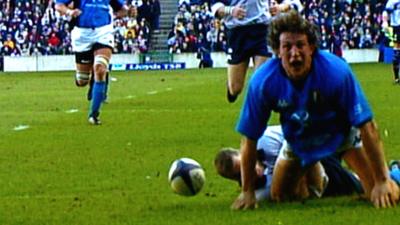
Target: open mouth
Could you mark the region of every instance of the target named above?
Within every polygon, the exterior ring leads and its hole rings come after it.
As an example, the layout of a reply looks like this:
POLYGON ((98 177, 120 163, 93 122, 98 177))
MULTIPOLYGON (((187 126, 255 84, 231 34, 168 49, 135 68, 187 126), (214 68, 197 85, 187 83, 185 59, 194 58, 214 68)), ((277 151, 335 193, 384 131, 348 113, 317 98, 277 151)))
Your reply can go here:
POLYGON ((296 61, 291 63, 290 62, 290 66, 297 69, 299 68, 304 64, 300 61, 296 61))

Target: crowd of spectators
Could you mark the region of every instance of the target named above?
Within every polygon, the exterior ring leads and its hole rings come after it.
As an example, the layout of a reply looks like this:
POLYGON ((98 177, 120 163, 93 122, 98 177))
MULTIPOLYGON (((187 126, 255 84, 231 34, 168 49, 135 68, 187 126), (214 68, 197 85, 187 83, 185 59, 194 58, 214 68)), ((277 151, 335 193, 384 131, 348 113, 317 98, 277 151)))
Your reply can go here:
MULTIPOLYGON (((302 0, 305 10, 302 12, 307 19, 314 22, 319 28, 321 32, 321 48, 331 51, 338 55, 342 55, 342 50, 349 49, 373 48, 382 42, 384 38, 380 28, 381 20, 381 16, 385 1, 375 0, 302 0)), ((170 53, 189 52, 195 52, 202 46, 208 46, 211 51, 224 51, 226 48, 226 35, 224 31, 223 20, 213 17, 210 11, 210 1, 200 0, 180 0, 179 5, 178 12, 175 18, 174 25, 168 39, 168 45, 170 53)))
POLYGON ((211 51, 226 51, 226 35, 225 28, 223 24, 223 21, 213 16, 210 9, 210 3, 207 1, 180 1, 177 15, 175 15, 173 27, 170 33, 169 33, 167 42, 170 53, 195 52, 203 47, 207 48, 211 51))
MULTIPOLYGON (((68 20, 65 16, 61 16, 55 9, 53 0, 3 0, 0 4, 0 56, 20 56, 43 55, 72 54, 71 40, 70 33, 71 28, 68 20)), ((114 18, 115 32, 115 40, 114 53, 124 53, 147 52, 149 48, 149 42, 152 29, 158 29, 158 19, 161 12, 159 0, 131 0, 127 3, 137 6, 138 12, 137 18, 130 17, 118 18, 114 18)))

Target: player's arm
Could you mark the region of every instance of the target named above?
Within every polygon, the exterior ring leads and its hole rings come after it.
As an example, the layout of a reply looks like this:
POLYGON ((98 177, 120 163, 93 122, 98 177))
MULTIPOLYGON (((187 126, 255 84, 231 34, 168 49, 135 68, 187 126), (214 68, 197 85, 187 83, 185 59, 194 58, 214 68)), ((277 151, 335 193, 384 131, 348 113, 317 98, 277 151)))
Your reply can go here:
POLYGON ((256 171, 255 171, 257 155, 256 150, 256 145, 257 145, 256 141, 250 139, 246 137, 243 137, 241 143, 241 166, 242 192, 234 202, 232 205, 232 209, 252 209, 256 207, 255 188, 256 171))
POLYGON ((382 27, 383 29, 387 29, 389 26, 389 15, 393 12, 394 8, 394 6, 393 1, 388 1, 385 6, 385 8, 382 13, 382 27))
POLYGON ((69 17, 75 18, 79 16, 81 14, 81 10, 77 8, 73 9, 69 7, 65 4, 60 2, 56 2, 55 7, 55 8, 61 15, 65 15, 69 17))
POLYGON ((360 126, 361 137, 366 153, 367 157, 369 161, 374 174, 373 174, 375 183, 371 192, 370 198, 373 203, 375 207, 379 208, 394 207, 399 198, 399 189, 393 180, 390 179, 385 159, 382 142, 381 141, 375 124, 373 121, 369 121, 360 126))
POLYGON ((291 10, 295 10, 300 13, 302 12, 303 8, 303 6, 300 0, 285 0, 281 3, 279 5, 276 1, 272 0, 269 9, 272 16, 274 16, 282 12, 287 12, 291 10))
POLYGON ((245 17, 246 15, 246 11, 244 7, 240 5, 234 6, 230 6, 221 2, 216 2, 216 3, 212 5, 211 10, 213 15, 219 18, 222 18, 230 15, 236 18, 241 19, 245 17))
POLYGON ((137 15, 137 7, 133 5, 126 5, 124 1, 120 0, 111 0, 110 3, 110 5, 115 13, 115 16, 119 18, 121 18, 127 16, 132 17, 136 17, 137 15))
POLYGON ((382 27, 383 29, 387 29, 389 26, 389 16, 387 11, 386 10, 382 12, 382 27))

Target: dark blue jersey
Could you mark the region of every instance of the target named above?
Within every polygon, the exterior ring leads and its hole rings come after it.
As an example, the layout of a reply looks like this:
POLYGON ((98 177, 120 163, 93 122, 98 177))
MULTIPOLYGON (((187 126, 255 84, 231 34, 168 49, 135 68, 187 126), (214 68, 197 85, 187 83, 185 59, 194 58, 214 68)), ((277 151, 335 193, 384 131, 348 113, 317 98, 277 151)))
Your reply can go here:
POLYGON ((111 7, 115 12, 121 9, 124 3, 124 0, 56 0, 56 3, 61 3, 67 5, 74 1, 74 7, 79 9, 83 12, 77 19, 76 26, 84 28, 95 28, 111 24, 112 20, 111 7))
POLYGON ((301 159, 303 164, 308 164, 319 160, 335 152, 344 141, 352 126, 357 127, 372 119, 372 113, 365 97, 349 66, 341 59, 327 52, 317 51, 313 57, 312 68, 306 79, 298 84, 288 78, 281 64, 281 60, 277 58, 271 59, 261 66, 254 74, 250 82, 246 99, 236 129, 245 136, 256 141, 263 133, 272 111, 278 112, 285 138, 296 155, 301 159))

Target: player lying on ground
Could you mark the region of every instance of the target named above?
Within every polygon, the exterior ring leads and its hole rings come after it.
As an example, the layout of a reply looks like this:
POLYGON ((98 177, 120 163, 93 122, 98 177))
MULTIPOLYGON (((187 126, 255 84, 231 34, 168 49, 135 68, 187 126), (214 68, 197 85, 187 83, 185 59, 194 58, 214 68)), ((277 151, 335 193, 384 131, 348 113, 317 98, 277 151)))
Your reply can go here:
MULTIPOLYGON (((322 169, 317 167, 313 173, 309 172, 305 177, 303 183, 298 188, 296 198, 303 199, 311 195, 316 197, 327 196, 349 195, 355 193, 361 194, 363 192, 360 181, 349 171, 342 167, 340 156, 331 156, 321 161, 322 169)), ((256 168, 255 193, 257 202, 264 200, 270 200, 270 190, 273 179, 273 172, 279 153, 282 149, 286 148, 287 144, 283 136, 281 126, 269 126, 257 143, 257 159, 256 168)), ((231 148, 222 148, 217 154, 214 161, 215 167, 219 175, 229 179, 234 180, 241 184, 240 163, 241 159, 239 150, 231 148)))

